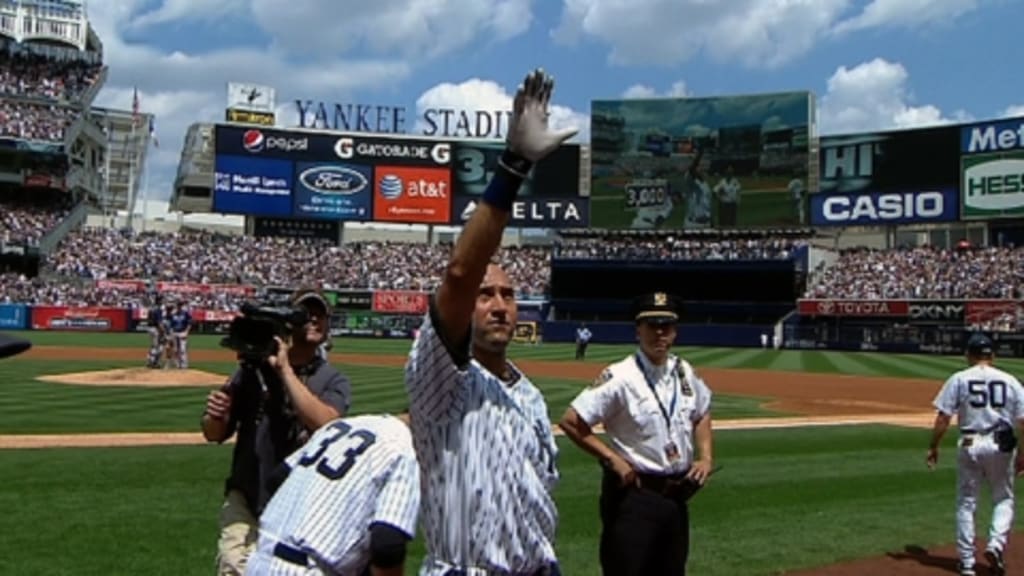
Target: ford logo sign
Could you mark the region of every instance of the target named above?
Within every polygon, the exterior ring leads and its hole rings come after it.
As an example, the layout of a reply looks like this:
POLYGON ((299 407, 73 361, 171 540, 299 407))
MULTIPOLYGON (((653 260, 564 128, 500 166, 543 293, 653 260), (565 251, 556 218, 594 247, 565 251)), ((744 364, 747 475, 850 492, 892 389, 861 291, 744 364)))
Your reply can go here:
POLYGON ((304 170, 299 176, 299 181, 305 186, 316 193, 349 195, 356 194, 366 189, 369 183, 367 178, 360 171, 340 166, 320 166, 304 170))

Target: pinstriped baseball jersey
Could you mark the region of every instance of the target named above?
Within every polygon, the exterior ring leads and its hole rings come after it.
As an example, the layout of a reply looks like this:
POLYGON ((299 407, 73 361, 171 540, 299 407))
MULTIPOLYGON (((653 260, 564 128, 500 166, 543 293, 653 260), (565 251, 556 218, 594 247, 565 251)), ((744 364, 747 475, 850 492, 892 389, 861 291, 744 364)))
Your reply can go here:
POLYGON ((495 572, 531 573, 556 560, 553 547, 558 514, 551 493, 558 480, 556 465, 557 451, 545 402, 539 390, 522 373, 510 387, 473 360, 459 368, 435 330, 429 313, 410 352, 406 370, 406 384, 410 399, 411 426, 424 489, 422 516, 427 552, 420 576, 442 575, 451 566, 495 572))
POLYGON ((292 454, 285 460, 291 471, 261 516, 259 541, 255 557, 249 561, 251 568, 274 565, 269 553, 279 541, 305 552, 319 565, 332 568, 336 574, 361 574, 370 561, 370 524, 377 522, 386 523, 414 537, 420 502, 419 472, 408 426, 393 416, 363 415, 333 421, 320 428, 301 449, 292 454))
POLYGON ((1012 375, 993 366, 976 365, 955 373, 946 381, 933 403, 936 409, 948 415, 958 414, 958 427, 982 433, 991 431, 1000 421, 1015 427, 1016 420, 1024 416, 1024 389, 1019 381, 1012 375))

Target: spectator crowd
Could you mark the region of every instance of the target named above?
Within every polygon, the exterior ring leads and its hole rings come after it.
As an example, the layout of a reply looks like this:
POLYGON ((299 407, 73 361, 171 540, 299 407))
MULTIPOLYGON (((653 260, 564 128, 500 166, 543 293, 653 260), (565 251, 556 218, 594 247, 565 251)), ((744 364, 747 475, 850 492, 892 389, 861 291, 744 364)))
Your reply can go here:
POLYGON ((37 245, 41 238, 68 215, 70 208, 67 204, 43 207, 33 203, 7 199, 0 200, 0 243, 11 245, 37 245))
POLYGON ((996 247, 947 250, 929 247, 916 247, 907 249, 885 250, 859 249, 842 252, 835 263, 818 273, 805 295, 809 298, 850 299, 1024 299, 1024 249, 996 247))
POLYGON ((102 66, 82 60, 62 59, 21 51, 12 51, 9 47, 9 41, 0 42, 0 137, 13 137, 30 140, 57 142, 64 140, 65 131, 79 114, 73 105, 80 101, 86 90, 98 80, 102 66))
POLYGON ((791 259, 798 248, 807 246, 806 240, 785 238, 724 238, 720 239, 617 237, 590 237, 582 239, 568 239, 561 242, 555 247, 555 256, 562 258, 613 260, 764 260, 791 259))

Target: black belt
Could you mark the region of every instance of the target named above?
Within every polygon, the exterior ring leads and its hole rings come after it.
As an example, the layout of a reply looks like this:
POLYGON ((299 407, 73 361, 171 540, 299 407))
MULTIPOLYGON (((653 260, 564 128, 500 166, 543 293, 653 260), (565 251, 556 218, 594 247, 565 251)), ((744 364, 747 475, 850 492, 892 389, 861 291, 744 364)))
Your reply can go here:
POLYGON ((643 473, 637 473, 641 488, 655 492, 665 496, 671 497, 682 493, 687 487, 689 483, 684 474, 668 475, 659 475, 643 473))
POLYGON ((291 563, 302 566, 309 566, 309 556, 300 550, 280 542, 275 545, 273 552, 274 556, 291 563))

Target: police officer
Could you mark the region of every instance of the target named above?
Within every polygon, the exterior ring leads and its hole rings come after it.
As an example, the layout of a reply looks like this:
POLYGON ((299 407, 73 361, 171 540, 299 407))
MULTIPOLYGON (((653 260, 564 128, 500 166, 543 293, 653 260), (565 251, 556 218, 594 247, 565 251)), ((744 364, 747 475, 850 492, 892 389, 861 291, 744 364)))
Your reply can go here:
POLYGON ((677 336, 678 313, 672 298, 662 291, 643 296, 634 303, 634 316, 640 348, 632 355, 605 368, 592 385, 580 393, 570 405, 560 424, 569 438, 600 461, 604 473, 600 503, 601 521, 600 560, 605 576, 684 575, 689 551, 688 499, 702 487, 712 472, 713 440, 710 409, 712 393, 689 364, 669 351, 677 336), (591 431, 599 423, 604 425, 608 444, 591 431))

